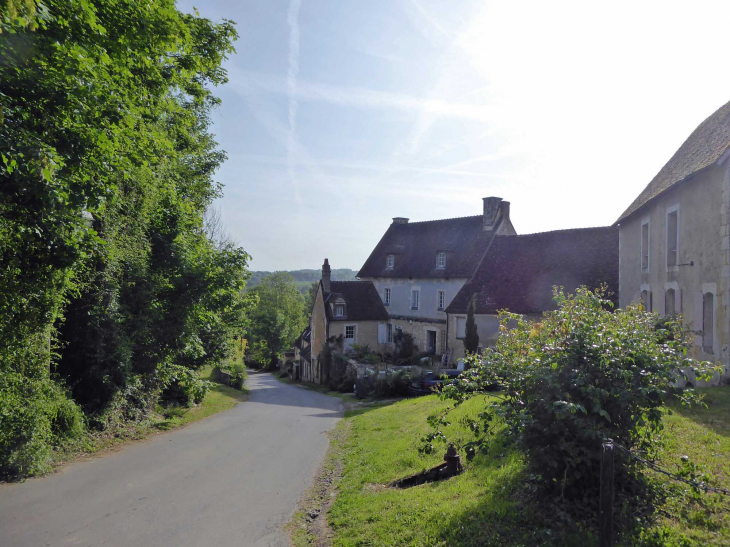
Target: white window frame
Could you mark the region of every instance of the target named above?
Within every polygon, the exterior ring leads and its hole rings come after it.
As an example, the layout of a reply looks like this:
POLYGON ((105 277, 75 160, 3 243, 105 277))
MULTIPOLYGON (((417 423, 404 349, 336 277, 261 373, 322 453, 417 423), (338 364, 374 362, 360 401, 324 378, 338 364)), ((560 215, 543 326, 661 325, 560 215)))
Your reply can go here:
POLYGON ((644 218, 641 223, 640 234, 640 267, 642 272, 649 272, 651 265, 651 222, 649 218, 644 218), (647 225, 647 246, 646 251, 644 248, 643 227, 647 225), (644 250, 646 253, 647 263, 646 268, 644 268, 644 250))
POLYGON ((666 234, 665 243, 665 248, 667 271, 676 271, 680 262, 680 227, 681 223, 680 208, 679 204, 672 205, 674 206, 667 207, 665 215, 665 230, 666 234), (676 247, 675 254, 675 263, 670 265, 669 262, 669 218, 671 214, 676 212, 677 222, 676 238, 675 243, 676 247))
POLYGON ((354 341, 356 338, 356 334, 357 328, 356 330, 356 325, 345 325, 344 333, 344 338, 347 339, 351 339, 354 341), (348 329, 352 329, 352 337, 348 337, 348 329))
POLYGON ((389 306, 391 302, 391 295, 392 297, 391 288, 389 287, 385 287, 384 290, 384 304, 385 306, 389 306))
POLYGON ((345 317, 345 304, 343 303, 337 303, 334 305, 335 311, 334 316, 339 318, 341 317, 345 317), (341 313, 337 312, 341 311, 341 313))
POLYGON ((388 254, 386 257, 386 269, 392 270, 394 267, 395 256, 392 254, 388 254))
POLYGON ((420 306, 420 289, 412 288, 411 291, 411 299, 410 306, 411 310, 419 310, 420 306))
POLYGON ((436 268, 439 269, 444 269, 446 265, 446 254, 444 251, 440 251, 438 252, 437 253, 437 263, 436 268))
POLYGON ((445 291, 441 290, 437 291, 437 310, 442 312, 445 308, 445 291))

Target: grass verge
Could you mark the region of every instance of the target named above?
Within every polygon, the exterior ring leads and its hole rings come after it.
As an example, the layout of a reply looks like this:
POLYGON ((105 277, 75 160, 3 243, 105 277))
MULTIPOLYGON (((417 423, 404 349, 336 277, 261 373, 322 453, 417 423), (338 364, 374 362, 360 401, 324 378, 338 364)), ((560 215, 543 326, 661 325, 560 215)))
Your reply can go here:
MULTIPOLYGON (((142 422, 117 426, 101 432, 88 432, 82 437, 59 448, 54 452, 51 464, 55 468, 74 460, 99 454, 119 448, 125 443, 142 440, 154 434, 180 427, 230 409, 249 398, 247 390, 238 390, 215 382, 201 404, 189 408, 181 407, 165 410, 161 409, 142 422)), ((213 366, 200 370, 200 376, 213 382, 213 366)))
MULTIPOLYGON (((394 481, 429 468, 441 462, 444 450, 428 456, 419 455, 420 438, 430 431, 426 418, 448 406, 435 395, 349 410, 332 434, 330 450, 315 488, 289 527, 295 545, 516 545, 597 546, 594 528, 554 518, 558 511, 544 509, 552 500, 537 500, 530 483, 522 454, 510 445, 504 432, 497 432, 487 453, 465 463, 465 473, 449 480, 399 490, 388 486, 394 481)), ((709 408, 686 409, 674 407, 665 420, 665 446, 658 463, 672 471, 678 471, 682 456, 687 455, 699 474, 707 475, 712 485, 730 490, 730 388, 703 389, 709 408)), ((652 476, 661 485, 666 496, 645 527, 630 538, 617 538, 617 545, 684 547, 692 545, 730 545, 730 498, 711 494, 698 495, 689 488, 660 476, 652 476)), ((449 415, 450 425, 445 432, 449 438, 468 442, 472 435, 467 423, 483 409, 486 397, 470 401, 449 415)))
POLYGON ((287 377, 279 378, 279 371, 273 373, 273 376, 279 381, 291 385, 299 386, 309 390, 314 391, 331 396, 337 397, 347 402, 354 402, 358 401, 353 393, 345 393, 330 390, 327 386, 324 386, 293 381, 287 377))

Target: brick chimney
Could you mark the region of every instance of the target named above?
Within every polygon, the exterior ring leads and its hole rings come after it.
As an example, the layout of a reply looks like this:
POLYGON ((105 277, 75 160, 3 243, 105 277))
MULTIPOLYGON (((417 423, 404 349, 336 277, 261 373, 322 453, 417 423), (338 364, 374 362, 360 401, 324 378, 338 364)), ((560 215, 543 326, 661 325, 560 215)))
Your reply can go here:
POLYGON ((400 217, 394 217, 393 220, 392 224, 406 224, 410 221, 409 220, 408 218, 400 217))
POLYGON ((322 283, 324 292, 331 292, 331 269, 327 258, 325 258, 324 263, 322 267, 322 283))
POLYGON ((501 198, 497 197, 487 197, 483 199, 483 231, 491 231, 496 228, 500 221, 509 221, 510 215, 510 203, 505 201, 501 198))

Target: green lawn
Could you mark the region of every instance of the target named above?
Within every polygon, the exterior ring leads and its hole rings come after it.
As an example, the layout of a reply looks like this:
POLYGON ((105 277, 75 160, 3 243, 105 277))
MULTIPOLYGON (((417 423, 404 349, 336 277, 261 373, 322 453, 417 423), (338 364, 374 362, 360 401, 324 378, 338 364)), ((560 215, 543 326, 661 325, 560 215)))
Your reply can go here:
MULTIPOLYGON (((349 412, 341 423, 333 438, 329 461, 342 465, 342 477, 337 487, 337 497, 327 516, 335 545, 575 545, 585 547, 598 544, 592 529, 581 529, 580 525, 557 526, 543 516, 544 512, 525 486, 526 474, 522 455, 514 449, 505 448, 503 433, 497 434, 487 454, 465 464, 466 472, 450 480, 398 490, 387 486, 393 481, 429 468, 441 462, 444 450, 440 446, 436 454, 424 457, 418 453, 419 439, 430 430, 425 418, 447 406, 434 395, 349 412)), ((661 456, 661 465, 676 471, 681 457, 685 454, 710 476, 712 484, 730 489, 730 387, 704 390, 709 409, 678 409, 666 419, 666 447, 661 456)), ((654 513, 654 520, 642 544, 638 539, 625 540, 624 544, 649 546, 730 545, 729 499, 709 494, 695 501, 690 490, 658 478, 667 486, 668 498, 654 513)), ((471 401, 450 415, 446 436, 468 440, 472 435, 462 420, 476 415, 484 406, 485 398, 471 401)), ((299 532, 294 538, 297 544, 305 544, 312 539, 299 532)))

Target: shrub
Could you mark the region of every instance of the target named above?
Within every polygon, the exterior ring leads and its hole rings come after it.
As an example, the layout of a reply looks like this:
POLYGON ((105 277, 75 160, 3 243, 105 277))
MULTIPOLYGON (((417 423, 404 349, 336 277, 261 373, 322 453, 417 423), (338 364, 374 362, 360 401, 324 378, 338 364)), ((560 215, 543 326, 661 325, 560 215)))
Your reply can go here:
POLYGON ((411 359, 416 353, 418 349, 414 342, 413 335, 401 331, 396 334, 395 339, 396 350, 394 356, 395 361, 397 364, 410 363, 411 359))
POLYGON ((166 405, 173 404, 188 405, 201 403, 211 387, 211 382, 199 378, 196 372, 181 365, 167 365, 163 370, 161 378, 164 387, 161 394, 161 400, 166 405))
MULTIPOLYGON (((579 498, 587 491, 597 489, 602 441, 609 438, 651 456, 659 448, 664 400, 667 394, 674 394, 685 404, 698 401, 693 391, 681 391, 673 387, 682 374, 681 370, 694 369, 700 378, 711 377, 710 369, 685 359, 689 338, 679 319, 665 319, 660 323, 656 314, 646 313, 639 304, 612 312, 604 288, 593 291, 581 288, 573 296, 556 289, 557 311, 546 313, 540 323, 529 322, 514 314, 502 313, 501 334, 494 348, 471 358, 472 366, 457 383, 444 387, 444 396, 460 402, 496 382, 504 389, 503 403, 487 408, 476 428, 483 434, 488 433, 492 420, 498 415, 504 418, 514 438, 526 453, 529 466, 540 484, 558 489, 562 496, 579 498), (511 321, 517 326, 508 330, 507 323, 511 321)), ((637 476, 628 468, 617 466, 618 485, 636 484, 637 476)))
POLYGON ((69 438, 77 436, 83 431, 83 420, 80 408, 69 400, 59 385, 49 378, 31 378, 18 373, 7 372, 0 376, 0 476, 7 478, 41 473, 48 470, 48 460, 52 447, 69 438))

